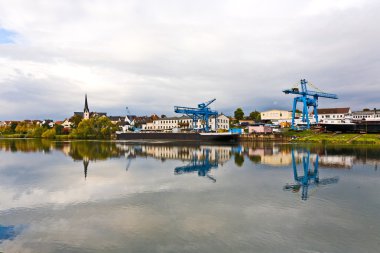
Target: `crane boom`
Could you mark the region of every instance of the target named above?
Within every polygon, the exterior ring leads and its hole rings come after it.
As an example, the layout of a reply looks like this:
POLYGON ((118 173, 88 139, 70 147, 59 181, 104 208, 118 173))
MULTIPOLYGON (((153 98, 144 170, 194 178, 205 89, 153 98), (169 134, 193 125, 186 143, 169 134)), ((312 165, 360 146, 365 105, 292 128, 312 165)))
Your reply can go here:
POLYGON ((215 116, 215 132, 217 129, 217 120, 218 112, 216 111, 211 110, 208 106, 216 100, 215 98, 211 100, 210 101, 198 104, 198 108, 190 107, 178 106, 174 106, 174 109, 175 113, 180 113, 188 115, 193 121, 193 129, 196 129, 196 124, 198 120, 200 120, 204 123, 201 124, 205 126, 201 127, 207 132, 209 132, 210 128, 209 123, 209 118, 213 116, 215 116))
POLYGON ((198 104, 198 108, 206 108, 207 107, 216 100, 215 98, 211 100, 200 104, 198 104))

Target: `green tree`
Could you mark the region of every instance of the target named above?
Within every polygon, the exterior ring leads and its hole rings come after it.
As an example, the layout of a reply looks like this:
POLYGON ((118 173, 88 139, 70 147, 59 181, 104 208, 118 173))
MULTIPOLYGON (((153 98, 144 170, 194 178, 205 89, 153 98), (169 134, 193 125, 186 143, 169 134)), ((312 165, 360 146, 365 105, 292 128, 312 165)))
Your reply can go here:
POLYGON ((255 121, 258 122, 256 121, 261 121, 261 116, 260 112, 259 112, 255 110, 256 111, 251 112, 249 116, 250 119, 255 121))
POLYGON ((79 115, 76 114, 72 116, 69 120, 72 124, 73 122, 73 128, 77 128, 78 127, 80 122, 81 122, 83 118, 79 115))
POLYGON ((61 125, 56 124, 54 127, 57 135, 61 135, 63 132, 63 128, 65 128, 61 125))
POLYGON ((23 134, 27 132, 28 128, 26 123, 24 122, 19 122, 16 127, 15 130, 16 133, 23 134))
POLYGON ((11 122, 10 128, 12 133, 14 133, 16 128, 18 124, 19 123, 12 121, 14 122, 11 122))
POLYGON ((70 135, 72 138, 89 139, 93 138, 94 139, 109 139, 114 132, 118 130, 118 126, 113 124, 112 123, 109 118, 105 117, 93 117, 87 120, 82 120, 79 124, 77 128, 72 131, 70 135))
POLYGON ((244 113, 242 109, 243 108, 237 108, 234 112, 234 116, 236 120, 242 120, 244 117, 244 113))
POLYGON ((44 132, 43 133, 41 137, 43 138, 54 139, 56 134, 56 132, 54 128, 50 128, 52 129, 48 129, 44 132))

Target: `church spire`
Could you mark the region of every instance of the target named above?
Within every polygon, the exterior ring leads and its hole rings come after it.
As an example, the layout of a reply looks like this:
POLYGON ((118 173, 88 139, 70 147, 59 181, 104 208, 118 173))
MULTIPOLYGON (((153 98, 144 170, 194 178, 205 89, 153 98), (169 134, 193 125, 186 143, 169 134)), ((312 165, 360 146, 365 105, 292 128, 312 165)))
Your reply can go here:
POLYGON ((85 94, 85 103, 83 117, 85 119, 89 119, 90 117, 90 113, 87 100, 87 94, 85 94))
POLYGON ((85 94, 85 101, 84 112, 89 112, 88 104, 87 99, 87 94, 85 94))

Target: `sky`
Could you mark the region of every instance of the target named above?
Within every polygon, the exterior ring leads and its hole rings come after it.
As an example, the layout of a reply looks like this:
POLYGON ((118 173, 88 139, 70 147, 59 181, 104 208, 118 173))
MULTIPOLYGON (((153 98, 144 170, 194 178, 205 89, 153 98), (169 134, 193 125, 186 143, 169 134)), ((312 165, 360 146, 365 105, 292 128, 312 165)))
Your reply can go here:
POLYGON ((380 26, 380 2, 373 0, 269 0, 265 1, 247 0, 158 0, 87 0, 69 0, 65 1, 45 0, 0 0, 0 120, 42 119, 46 118, 63 119, 72 116, 74 111, 82 111, 86 92, 91 111, 106 112, 110 115, 126 115, 126 106, 132 114, 142 115, 161 114, 174 115, 173 106, 195 106, 199 103, 216 98, 211 108, 231 116, 236 108, 242 107, 246 114, 254 110, 283 109, 290 110, 293 96, 281 93, 283 89, 291 88, 304 78, 323 91, 338 94, 339 100, 320 99, 319 107, 351 107, 354 111, 366 108, 380 108, 379 98, 380 90, 380 26))

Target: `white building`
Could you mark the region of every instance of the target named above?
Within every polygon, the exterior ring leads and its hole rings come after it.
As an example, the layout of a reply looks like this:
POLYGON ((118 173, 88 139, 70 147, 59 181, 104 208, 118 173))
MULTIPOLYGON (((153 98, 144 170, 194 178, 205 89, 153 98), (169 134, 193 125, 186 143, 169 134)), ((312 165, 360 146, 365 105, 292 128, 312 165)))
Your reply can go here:
POLYGON ((322 109, 318 109, 318 119, 319 123, 331 124, 342 123, 351 113, 351 112, 350 108, 324 108, 322 109))
MULTIPOLYGON (((291 122, 292 118, 292 111, 281 110, 277 110, 275 109, 273 110, 265 111, 260 113, 261 115, 261 120, 265 122, 268 121, 270 121, 274 123, 287 122, 291 122)), ((296 118, 298 118, 300 117, 300 113, 296 113, 296 118)))
POLYGON ((67 119, 65 119, 63 123, 61 125, 65 128, 69 128, 70 129, 72 127, 73 123, 72 123, 67 119))
MULTIPOLYGON (((142 130, 167 131, 171 131, 174 129, 193 129, 193 121, 190 117, 186 116, 180 117, 174 117, 162 118, 155 120, 151 123, 143 124, 142 126, 142 130)), ((229 118, 222 114, 217 116, 217 129, 229 130, 229 118)), ((215 131, 215 117, 210 117, 208 121, 208 125, 211 131, 215 131)), ((205 122, 198 120, 196 124, 196 129, 201 129, 205 127, 205 122)))
POLYGON ((380 121, 380 110, 376 109, 371 110, 365 109, 367 110, 352 112, 352 120, 355 121, 380 121))

